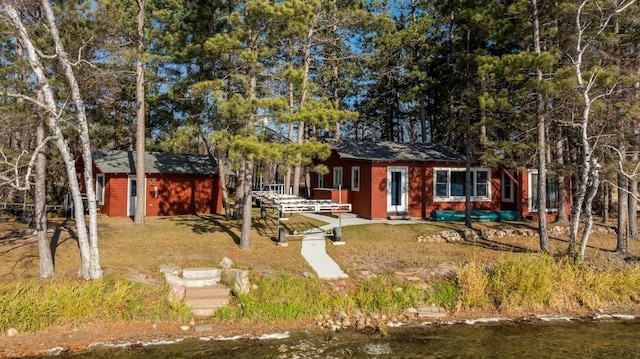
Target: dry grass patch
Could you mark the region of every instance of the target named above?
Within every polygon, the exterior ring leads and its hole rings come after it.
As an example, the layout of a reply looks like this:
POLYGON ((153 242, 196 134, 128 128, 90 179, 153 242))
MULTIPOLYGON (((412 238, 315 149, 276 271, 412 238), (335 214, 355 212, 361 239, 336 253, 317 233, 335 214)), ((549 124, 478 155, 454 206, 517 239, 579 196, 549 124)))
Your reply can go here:
MULTIPOLYGON (((251 236, 251 249, 239 250, 237 243, 240 237, 241 220, 227 220, 218 215, 199 215, 201 216, 147 217, 145 225, 135 225, 130 218, 109 218, 103 217, 99 219, 99 232, 101 264, 107 275, 115 275, 153 284, 163 283, 157 270, 160 265, 174 263, 183 267, 192 266, 217 266, 224 256, 234 261, 236 267, 269 273, 282 271, 296 275, 312 270, 300 254, 301 237, 289 237, 289 247, 276 246, 277 223, 270 219, 260 219, 254 216, 254 225, 251 236)), ((8 281, 37 278, 39 274, 37 241, 34 234, 25 234, 26 225, 18 222, 12 222, 0 227, 0 279, 8 281)), ((53 239, 55 250, 54 254, 57 277, 75 278, 80 264, 79 251, 73 230, 74 224, 71 219, 52 220, 50 235, 53 239)), ((284 225, 288 233, 308 229, 320 224, 305 217, 294 216, 284 225)))
MULTIPOLYGON (((426 278, 453 273, 458 265, 472 263, 488 267, 529 254, 539 253, 540 244, 538 236, 511 235, 491 238, 482 237, 482 232, 487 230, 512 229, 534 233, 537 229, 537 222, 530 221, 514 222, 480 222, 472 224, 481 238, 474 242, 466 241, 449 243, 443 242, 437 243, 417 240, 418 236, 427 236, 444 231, 456 231, 462 233, 465 229, 462 223, 440 222, 426 222, 418 224, 375 224, 343 227, 344 246, 328 246, 328 252, 348 273, 353 275, 363 271, 371 271, 378 274, 395 273, 409 275, 413 274, 426 278)), ((624 267, 634 266, 635 262, 632 258, 626 262, 623 257, 614 253, 616 246, 616 234, 595 234, 590 237, 586 256, 588 262, 600 267, 608 266, 612 263, 624 267)), ((552 252, 557 255, 567 254, 568 242, 568 228, 565 235, 550 235, 552 252)), ((631 253, 640 253, 640 241, 631 241, 631 253)), ((559 225, 552 222, 550 227, 559 225)))

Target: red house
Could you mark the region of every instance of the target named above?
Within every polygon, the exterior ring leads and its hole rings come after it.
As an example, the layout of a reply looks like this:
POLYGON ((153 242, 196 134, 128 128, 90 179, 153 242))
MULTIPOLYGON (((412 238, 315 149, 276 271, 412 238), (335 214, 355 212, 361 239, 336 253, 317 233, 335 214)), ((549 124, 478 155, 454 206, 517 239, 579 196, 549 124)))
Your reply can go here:
MULTIPOLYGON (((169 153, 145 152, 145 175, 145 212, 145 216, 163 216, 218 213, 222 207, 222 198, 217 163, 211 156, 190 154, 177 155, 169 153)), ((101 213, 112 217, 134 216, 136 203, 136 189, 138 185, 136 177, 135 151, 97 150, 92 153, 94 178, 97 200, 101 213)), ((82 176, 84 164, 80 156, 76 161, 77 172, 82 176)))
MULTIPOLYGON (((352 212, 364 218, 377 219, 392 218, 429 218, 437 220, 446 219, 464 219, 466 162, 464 156, 452 149, 439 144, 380 142, 342 140, 333 144, 330 157, 321 163, 329 168, 328 174, 312 176, 311 185, 314 199, 339 199, 352 204, 352 212)), ((491 168, 471 164, 472 187, 470 199, 474 217, 480 220, 507 220, 524 218, 537 219, 536 192, 537 170, 514 171, 503 168, 491 168)), ((548 219, 556 219, 558 207, 568 212, 570 208, 566 202, 562 207, 558 203, 558 186, 554 176, 549 175, 547 188, 548 206, 548 219)), ((568 183, 565 187, 565 198, 570 198, 568 183)))

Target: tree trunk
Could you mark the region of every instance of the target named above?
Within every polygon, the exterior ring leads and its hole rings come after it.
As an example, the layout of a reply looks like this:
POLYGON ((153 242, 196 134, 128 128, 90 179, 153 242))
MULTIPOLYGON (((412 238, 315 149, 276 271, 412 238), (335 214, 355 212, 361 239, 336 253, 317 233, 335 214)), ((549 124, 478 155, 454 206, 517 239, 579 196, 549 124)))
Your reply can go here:
POLYGON ((145 224, 146 194, 146 185, 144 156, 145 154, 145 91, 144 68, 144 0, 136 0, 137 6, 137 39, 136 74, 136 167, 136 179, 137 183, 136 190, 136 204, 134 220, 135 224, 145 224))
POLYGON ((49 27, 49 31, 54 42, 55 48, 59 63, 64 70, 66 79, 71 91, 71 95, 75 108, 75 116, 79 130, 79 137, 82 148, 82 157, 85 164, 84 169, 84 178, 88 205, 89 219, 89 235, 90 257, 88 278, 93 279, 97 279, 102 277, 102 270, 100 266, 98 242, 97 215, 96 197, 93 177, 92 158, 88 124, 86 115, 84 102, 81 97, 78 83, 60 37, 55 19, 49 0, 42 0, 42 3, 49 27))
POLYGON ((233 218, 236 219, 241 219, 243 215, 243 210, 245 191, 245 187, 250 185, 246 183, 246 160, 243 156, 240 160, 235 193, 235 198, 233 218))
POLYGON ((241 236, 239 246, 240 249, 249 249, 251 242, 250 238, 252 222, 252 186, 251 186, 253 175, 253 155, 250 155, 244 162, 246 168, 244 172, 245 174, 245 181, 243 201, 243 210, 242 217, 243 219, 241 227, 241 236))
MULTIPOLYGON (((317 15, 309 28, 304 48, 303 61, 303 78, 299 106, 299 110, 302 110, 303 106, 306 102, 308 94, 309 78, 311 63, 311 49, 313 41, 314 30, 314 26, 318 19, 317 15)), ((293 195, 299 195, 299 191, 301 175, 302 170, 300 160, 301 155, 297 153, 297 158, 293 176, 293 195)), ((305 121, 300 121, 298 125, 297 139, 297 143, 301 145, 304 143, 305 137, 305 121)))
POLYGON ((603 193, 602 198, 602 207, 603 205, 602 214, 602 220, 604 224, 608 223, 609 221, 610 195, 610 187, 608 183, 609 182, 603 182, 602 185, 602 189, 603 193))
MULTIPOLYGON (((40 277, 45 278, 53 276, 55 271, 52 253, 51 243, 48 237, 47 228, 46 205, 46 187, 45 183, 46 175, 46 146, 44 146, 38 151, 36 165, 35 192, 35 222, 37 233, 39 257, 40 277)), ((40 144, 44 142, 45 136, 44 121, 39 121, 37 128, 37 143, 40 144)), ((42 94, 39 90, 38 95, 38 100, 42 101, 42 94)))
POLYGON ((618 207, 617 242, 616 253, 625 254, 629 252, 629 232, 628 209, 628 194, 625 188, 628 188, 627 179, 623 174, 618 174, 618 207))
MULTIPOLYGON (((242 158, 242 164, 244 168, 244 181, 243 194, 241 236, 239 244, 239 249, 249 249, 251 243, 250 239, 252 223, 252 201, 253 179, 254 153, 243 153, 242 158)), ((257 85, 257 65, 253 63, 248 67, 249 83, 249 87, 246 96, 250 104, 250 111, 247 120, 247 125, 248 133, 253 134, 255 115, 254 109, 256 97, 257 85)), ((258 39, 253 39, 249 46, 253 54, 257 52, 253 43, 258 39)))
MULTIPOLYGON (((629 193, 628 197, 629 223, 629 238, 632 240, 638 240, 639 238, 637 220, 637 214, 638 192, 638 181, 634 177, 629 180, 629 193)), ((638 151, 634 151, 632 154, 632 163, 638 163, 639 157, 638 151)))
POLYGON ((465 173, 465 227, 472 229, 473 227, 471 216, 472 209, 471 206, 471 195, 472 191, 471 184, 472 183, 471 176, 471 154, 470 125, 469 118, 467 121, 467 125, 469 129, 465 135, 466 141, 466 151, 465 158, 466 156, 465 173))
MULTIPOLYGON (((288 162, 290 160, 285 156, 285 161, 286 171, 284 183, 285 190, 285 194, 289 194, 293 193, 292 188, 292 178, 293 172, 291 167, 288 162)), ((291 81, 288 85, 289 97, 289 113, 293 114, 295 110, 294 91, 294 85, 291 81)), ((293 143, 294 139, 294 129, 293 124, 290 124, 288 130, 288 138, 290 143, 293 143)))
POLYGON ((226 161, 226 157, 222 150, 214 149, 215 157, 217 161, 218 165, 218 170, 220 182, 220 186, 222 193, 222 204, 224 211, 225 216, 226 220, 231 219, 231 211, 230 207, 228 189, 226 183, 225 165, 226 161))
POLYGON ((561 139, 556 142, 556 162, 561 169, 557 179, 558 181, 558 198, 559 206, 557 214, 557 222, 563 224, 568 222, 567 212, 567 208, 566 206, 567 200, 565 192, 565 182, 566 178, 563 167, 564 165, 564 141, 565 140, 561 139))
POLYGON ((591 174, 592 181, 590 185, 588 193, 586 197, 585 204, 585 226, 582 237, 580 249, 580 258, 584 258, 591 229, 593 225, 592 206, 593 200, 597 194, 598 189, 599 185, 599 172, 597 163, 593 163, 592 167, 592 176, 591 174))
MULTIPOLYGON (((81 260, 80 277, 87 279, 93 279, 102 272, 94 270, 96 264, 91 262, 93 258, 88 236, 84 213, 84 208, 79 185, 76 173, 75 162, 55 116, 58 112, 57 104, 43 66, 40 61, 32 42, 16 10, 10 2, 4 0, 0 0, 1 4, 18 34, 24 47, 27 51, 27 57, 30 65, 37 79, 44 98, 43 106, 47 111, 46 115, 49 128, 56 138, 56 144, 62 156, 69 181, 69 186, 74 203, 74 209, 77 237, 81 260)), ((54 31, 57 35, 57 28, 53 18, 53 14, 47 0, 42 0, 49 22, 50 30, 56 42, 54 31)), ((61 45, 58 37, 56 46, 58 52, 61 45)), ((95 193, 92 188, 88 188, 93 192, 93 200, 95 205, 95 193)), ((89 169, 91 174, 91 164, 84 167, 89 169)), ((77 110, 84 112, 84 106, 77 110)))
MULTIPOLYGON (((538 140, 537 144, 538 160, 538 179, 537 188, 538 192, 537 201, 540 250, 546 253, 550 253, 550 246, 548 233, 546 211, 547 213, 546 192, 546 166, 547 158, 546 154, 547 150, 546 138, 545 103, 544 98, 542 93, 538 92, 536 96, 536 111, 538 140)), ((540 33, 538 15, 539 11, 537 5, 537 0, 531 0, 533 11, 533 38, 535 51, 538 56, 541 56, 540 33)), ((543 80, 543 76, 542 71, 539 67, 537 70, 537 79, 540 84, 543 80)))

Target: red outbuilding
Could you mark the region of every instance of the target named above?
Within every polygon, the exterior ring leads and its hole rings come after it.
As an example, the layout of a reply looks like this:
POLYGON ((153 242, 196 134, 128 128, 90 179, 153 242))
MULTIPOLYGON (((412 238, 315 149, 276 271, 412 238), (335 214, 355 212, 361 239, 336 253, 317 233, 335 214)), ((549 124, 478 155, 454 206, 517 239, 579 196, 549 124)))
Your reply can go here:
MULTIPOLYGON (((145 216, 164 216, 220 213, 222 206, 222 195, 217 163, 213 156, 190 154, 176 154, 157 152, 146 152, 144 161, 145 173, 145 199, 145 216)), ((105 150, 97 150, 92 153, 94 180, 98 205, 101 213, 113 217, 134 216, 136 203, 136 189, 137 185, 135 157, 135 151, 105 150)), ((77 172, 82 177, 84 164, 81 155, 76 161, 77 172)))
MULTIPOLYGON (((404 218, 459 219, 464 215, 466 194, 465 188, 466 164, 465 157, 451 148, 437 144, 381 142, 341 140, 333 143, 330 158, 319 163, 327 165, 328 173, 312 176, 311 185, 314 199, 331 199, 351 203, 353 213, 369 219, 404 218)), ((510 170, 503 167, 491 168, 472 163, 470 170, 472 186, 470 199, 474 217, 479 220, 510 220, 524 218, 536 219, 538 215, 536 201, 537 170, 531 169, 520 171, 510 170)), ((558 210, 569 211, 569 203, 558 204, 559 187, 554 174, 548 174, 547 187, 548 208, 547 215, 550 220, 556 219, 558 210)), ((570 187, 568 182, 564 185, 565 198, 570 199, 570 187)))

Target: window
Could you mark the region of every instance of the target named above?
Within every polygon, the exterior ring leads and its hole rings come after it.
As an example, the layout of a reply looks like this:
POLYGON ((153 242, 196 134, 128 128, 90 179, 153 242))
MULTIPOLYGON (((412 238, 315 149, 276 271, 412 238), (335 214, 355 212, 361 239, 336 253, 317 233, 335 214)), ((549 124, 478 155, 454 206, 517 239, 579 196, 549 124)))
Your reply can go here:
POLYGON ((360 183, 360 167, 358 166, 354 166, 352 167, 351 176, 351 190, 354 191, 359 191, 360 183))
MULTIPOLYGON (((435 186, 435 201, 465 201, 466 191, 465 181, 466 177, 466 170, 463 168, 434 168, 435 186)), ((488 201, 491 199, 490 188, 490 169, 483 169, 471 168, 471 192, 470 196, 472 201, 488 201)))
POLYGON ((343 184, 343 168, 341 167, 334 167, 333 170, 333 188, 340 188, 343 184))
POLYGON ((318 173, 317 176, 317 188, 324 188, 324 175, 322 173, 318 173))
MULTIPOLYGON (((559 200, 559 191, 557 175, 551 172, 547 172, 546 187, 546 201, 548 211, 556 211, 560 207, 559 200)), ((530 170, 529 173, 529 212, 538 212, 538 170, 530 170)))
POLYGON ((97 202, 100 206, 104 204, 104 191, 105 179, 104 174, 96 174, 96 198, 97 202))
POLYGON ((503 171, 502 174, 501 185, 502 183, 502 202, 514 203, 514 190, 515 184, 512 178, 514 173, 513 171, 509 171, 509 174, 503 171))

